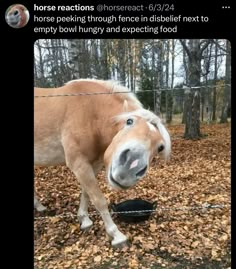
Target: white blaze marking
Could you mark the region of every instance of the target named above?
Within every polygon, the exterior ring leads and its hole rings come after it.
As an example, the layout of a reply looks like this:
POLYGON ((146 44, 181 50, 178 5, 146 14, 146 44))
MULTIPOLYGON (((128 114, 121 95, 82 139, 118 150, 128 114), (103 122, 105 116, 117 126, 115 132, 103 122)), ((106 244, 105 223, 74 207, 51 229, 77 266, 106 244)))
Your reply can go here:
POLYGON ((132 162, 129 169, 135 168, 138 164, 139 160, 140 159, 136 159, 136 160, 132 162))
POLYGON ((156 131, 154 132, 158 131, 156 129, 151 123, 147 122, 147 124, 149 128, 151 131, 156 131))

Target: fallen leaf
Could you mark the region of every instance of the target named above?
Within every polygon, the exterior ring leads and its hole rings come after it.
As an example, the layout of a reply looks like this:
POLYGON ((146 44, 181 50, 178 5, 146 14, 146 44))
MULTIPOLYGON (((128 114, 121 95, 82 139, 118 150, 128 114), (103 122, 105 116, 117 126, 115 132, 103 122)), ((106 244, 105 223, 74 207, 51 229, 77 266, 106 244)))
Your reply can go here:
POLYGON ((101 261, 102 257, 101 256, 98 256, 94 257, 94 262, 98 262, 99 263, 101 261))

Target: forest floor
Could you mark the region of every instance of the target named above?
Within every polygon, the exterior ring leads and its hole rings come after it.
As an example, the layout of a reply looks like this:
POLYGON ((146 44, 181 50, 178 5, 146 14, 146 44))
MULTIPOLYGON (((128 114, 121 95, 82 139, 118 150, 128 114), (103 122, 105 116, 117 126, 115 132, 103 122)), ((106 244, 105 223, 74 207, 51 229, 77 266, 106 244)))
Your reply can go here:
POLYGON ((113 268, 129 268, 152 269, 156 268, 185 269, 203 268, 208 269, 231 269, 231 218, 230 214, 231 194, 231 147, 230 143, 231 137, 230 124, 201 125, 201 132, 206 135, 204 139, 193 141, 183 139, 184 125, 170 126, 169 129, 172 139, 172 156, 170 161, 167 165, 156 157, 146 176, 136 185, 127 191, 114 191, 107 184, 104 170, 99 175, 99 184, 109 203, 117 203, 129 199, 140 198, 152 202, 157 200, 157 211, 152 214, 150 219, 140 223, 130 224, 123 222, 113 215, 113 219, 121 231, 129 237, 130 246, 122 248, 113 248, 105 232, 104 225, 99 215, 94 215, 95 209, 91 204, 89 208, 94 225, 88 232, 80 231, 80 226, 75 216, 79 205, 80 188, 73 174, 64 166, 60 166, 44 168, 35 168, 35 188, 40 200, 48 209, 43 213, 35 212, 34 233, 34 269, 58 269, 67 268, 71 269, 84 268, 108 269, 113 268), (193 209, 197 206, 208 205, 225 205, 221 208, 193 209), (191 207, 193 210, 181 210, 181 207, 191 207), (158 208, 168 208, 171 210, 158 210, 158 208))

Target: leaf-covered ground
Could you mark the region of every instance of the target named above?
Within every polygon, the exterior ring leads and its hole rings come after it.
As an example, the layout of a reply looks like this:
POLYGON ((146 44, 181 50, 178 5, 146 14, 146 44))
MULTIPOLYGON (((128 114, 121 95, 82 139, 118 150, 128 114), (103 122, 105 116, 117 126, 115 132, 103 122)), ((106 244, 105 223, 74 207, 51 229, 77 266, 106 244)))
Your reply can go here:
POLYGON ((120 249, 113 249, 106 234, 100 215, 94 215, 95 209, 91 204, 89 208, 94 225, 89 231, 85 232, 80 231, 80 226, 75 216, 79 205, 80 188, 73 174, 64 166, 44 168, 35 168, 35 188, 41 202, 47 207, 47 211, 43 213, 35 212, 34 237, 34 245, 35 253, 34 257, 35 269, 84 268, 142 268, 171 268, 175 269, 188 268, 216 268, 226 269, 230 268, 231 254, 230 250, 231 246, 230 194, 231 190, 230 177, 230 124, 203 125, 201 129, 202 133, 207 135, 204 139, 194 141, 181 139, 185 128, 181 125, 168 127, 172 137, 172 157, 168 165, 156 157, 147 175, 135 186, 127 191, 114 191, 107 185, 104 170, 99 175, 99 184, 108 202, 118 203, 127 199, 140 198, 150 201, 157 201, 157 212, 153 213, 149 220, 135 224, 128 224, 121 221, 113 214, 113 218, 121 231, 129 236, 130 246, 120 249), (194 206, 209 205, 226 205, 222 208, 200 209, 194 211, 194 206), (185 206, 192 207, 192 210, 179 210, 185 206), (159 210, 164 207, 171 210, 159 210), (71 212, 73 216, 65 215, 71 212))

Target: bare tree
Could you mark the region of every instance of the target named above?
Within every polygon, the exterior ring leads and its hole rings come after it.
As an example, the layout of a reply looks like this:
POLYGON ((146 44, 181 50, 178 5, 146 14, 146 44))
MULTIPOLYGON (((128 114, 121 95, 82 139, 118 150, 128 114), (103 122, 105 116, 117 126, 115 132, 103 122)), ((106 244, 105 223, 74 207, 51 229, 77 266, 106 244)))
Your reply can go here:
MULTIPOLYGON (((214 73, 215 87, 213 89, 213 96, 212 113, 212 120, 215 121, 216 119, 216 86, 218 74, 217 75, 218 71, 217 73, 218 69, 218 65, 217 67, 218 64, 217 62, 218 56, 218 47, 215 43, 215 51, 214 68, 214 73)), ((217 42, 217 41, 218 40, 214 41, 217 42)))
POLYGON ((206 49, 210 42, 210 40, 204 40, 200 41, 200 39, 192 39, 188 41, 188 46, 184 41, 180 39, 182 45, 188 56, 188 65, 189 75, 188 73, 189 89, 184 93, 186 94, 185 105, 186 113, 185 130, 184 137, 187 139, 198 139, 201 137, 200 128, 200 88, 201 66, 201 60, 203 51, 206 49))
POLYGON ((131 91, 133 92, 134 90, 134 52, 135 52, 132 47, 132 42, 134 41, 129 39, 127 40, 128 54, 128 59, 129 65, 128 72, 129 76, 128 83, 128 87, 130 86, 131 91))
POLYGON ((173 89, 169 87, 169 63, 170 47, 170 43, 171 43, 172 47, 171 53, 172 59, 172 66, 171 87, 173 86, 174 74, 174 65, 173 61, 174 57, 174 49, 173 51, 174 43, 172 39, 172 43, 169 41, 171 40, 167 40, 166 45, 166 83, 166 121, 167 123, 171 123, 172 119, 173 101, 172 90, 173 89))
POLYGON ((100 49, 101 53, 101 78, 106 80, 110 78, 109 66, 108 59, 108 54, 109 40, 103 39, 101 41, 101 51, 100 49))
POLYGON ((36 51, 34 55, 35 63, 36 66, 35 71, 35 82, 37 86, 42 87, 46 87, 45 69, 43 55, 43 50, 40 43, 40 40, 37 40, 35 43, 36 51))
POLYGON ((157 85, 153 88, 156 92, 155 97, 155 111, 156 115, 160 115, 161 109, 161 90, 163 87, 163 69, 164 51, 163 40, 159 40, 158 42, 157 53, 158 57, 157 55, 157 85))
POLYGON ((201 92, 201 119, 202 123, 204 120, 204 114, 205 108, 206 106, 206 110, 208 122, 210 121, 210 106, 211 102, 210 98, 211 96, 211 92, 208 86, 209 80, 208 82, 208 77, 210 73, 211 62, 212 54, 212 49, 213 43, 209 43, 211 44, 203 51, 203 58, 202 75, 205 81, 205 88, 204 86, 201 92))
POLYGON ((117 53, 118 59, 118 65, 119 71, 121 84, 122 83, 125 87, 126 83, 126 51, 125 41, 124 39, 120 39, 119 41, 118 39, 118 49, 117 53))
POLYGON ((92 77, 97 78, 100 76, 101 72, 101 66, 99 54, 100 54, 100 40, 96 39, 92 40, 91 41, 91 53, 90 51, 91 64, 90 69, 91 67, 91 73, 92 77))
POLYGON ((80 78, 79 70, 79 66, 78 49, 78 44, 79 40, 75 39, 69 39, 68 42, 69 47, 68 45, 69 61, 70 67, 72 70, 72 74, 73 72, 72 78, 76 79, 80 78))
POLYGON ((224 123, 227 122, 228 112, 229 109, 231 109, 231 103, 230 105, 231 99, 231 45, 229 40, 227 40, 226 43, 226 56, 225 75, 225 80, 224 95, 222 111, 221 116, 220 123, 224 123))
MULTIPOLYGON (((42 39, 35 42, 35 64, 34 69, 36 86, 47 87, 53 87, 60 86, 72 79, 84 78, 111 79, 118 79, 132 91, 137 90, 140 99, 144 106, 152 110, 157 114, 166 113, 166 122, 171 123, 173 113, 182 113, 184 108, 183 118, 188 117, 187 121, 184 121, 186 125, 185 136, 190 138, 200 136, 200 130, 198 119, 198 115, 202 115, 202 120, 207 106, 208 120, 212 114, 212 105, 214 101, 218 108, 222 106, 223 100, 223 92, 219 90, 219 85, 224 82, 220 78, 222 70, 222 63, 226 55, 226 48, 222 40, 190 40, 136 39, 81 39, 77 40, 59 39, 42 39), (175 76, 178 75, 178 70, 175 71, 175 67, 176 59, 180 59, 183 54, 183 64, 180 70, 180 77, 185 80, 175 85, 175 76), (212 90, 208 87, 214 83, 213 79, 217 80, 217 86, 212 97, 212 90), (204 81, 206 88, 200 88, 204 81), (200 84, 200 75, 202 79, 200 84)), ((226 112, 230 110, 230 106, 228 94, 229 90, 225 89, 224 106, 226 112)))
MULTIPOLYGON (((183 64, 185 72, 185 83, 184 83, 185 85, 189 85, 189 71, 187 58, 187 54, 185 49, 183 49, 183 64)), ((186 88, 185 91, 184 97, 183 110, 182 120, 182 124, 185 124, 186 122, 187 107, 186 107, 188 95, 188 89, 185 87, 186 88)), ((181 40, 181 41, 182 46, 184 42, 185 46, 186 46, 186 40, 181 40)))

